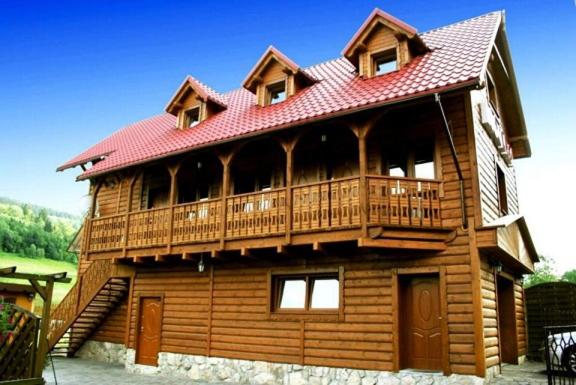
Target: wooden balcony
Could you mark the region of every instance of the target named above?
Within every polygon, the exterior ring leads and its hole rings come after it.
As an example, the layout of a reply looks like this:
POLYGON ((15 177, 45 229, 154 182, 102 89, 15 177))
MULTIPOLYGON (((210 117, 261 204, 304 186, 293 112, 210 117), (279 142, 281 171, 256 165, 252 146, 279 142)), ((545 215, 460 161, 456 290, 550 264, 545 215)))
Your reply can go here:
POLYGON ((88 219, 85 228, 86 234, 84 247, 85 253, 96 258, 117 258, 193 252, 233 250, 297 245, 328 242, 357 241, 359 246, 374 247, 398 247, 419 249, 444 250, 447 229, 442 228, 440 197, 442 181, 382 176, 366 176, 366 196, 362 196, 361 177, 352 177, 232 196, 98 218, 88 219), (387 234, 387 239, 383 239, 383 233, 387 234))

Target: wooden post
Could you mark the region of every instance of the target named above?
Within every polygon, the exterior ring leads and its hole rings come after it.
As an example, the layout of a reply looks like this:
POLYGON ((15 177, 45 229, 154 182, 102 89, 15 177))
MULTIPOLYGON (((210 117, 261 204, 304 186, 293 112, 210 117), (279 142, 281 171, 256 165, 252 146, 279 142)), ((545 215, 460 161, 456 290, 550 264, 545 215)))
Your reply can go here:
POLYGON ((35 377, 42 377, 42 374, 44 366, 44 360, 48 351, 48 343, 47 338, 49 327, 52 297, 54 284, 54 279, 52 277, 46 281, 46 285, 44 289, 44 300, 42 314, 41 326, 39 335, 38 350, 36 355, 35 372, 35 377))
POLYGON ((168 238, 167 253, 170 254, 172 250, 173 230, 174 210, 174 206, 176 202, 177 192, 177 175, 180 167, 180 163, 169 167, 168 170, 170 174, 171 182, 170 188, 169 207, 169 229, 168 238))
POLYGON ((138 173, 134 173, 130 181, 127 200, 127 211, 125 217, 124 240, 123 253, 123 257, 126 257, 126 252, 128 244, 128 237, 129 225, 130 213, 132 210, 132 205, 134 185, 139 175, 138 173))
POLYGON ((362 125, 354 125, 350 127, 353 132, 356 136, 358 140, 359 166, 359 191, 360 213, 360 220, 363 238, 368 238, 368 207, 367 176, 367 159, 366 138, 369 128, 370 128, 368 124, 362 125))
POLYGON ((292 216, 293 212, 292 207, 293 207, 292 198, 293 171, 294 159, 293 155, 295 147, 301 135, 299 135, 289 140, 283 141, 281 143, 286 155, 286 186, 285 184, 286 192, 286 209, 285 213, 286 235, 286 244, 291 244, 292 216))
POLYGON ((90 214, 89 216, 91 219, 94 218, 97 201, 97 195, 102 185, 102 182, 97 182, 99 183, 96 183, 92 196, 90 210, 90 214))
POLYGON ((228 154, 218 156, 222 164, 223 168, 222 188, 221 207, 222 212, 221 212, 220 235, 220 249, 224 250, 226 231, 226 223, 227 209, 226 200, 229 192, 230 176, 230 163, 233 156, 233 152, 229 152, 228 154))

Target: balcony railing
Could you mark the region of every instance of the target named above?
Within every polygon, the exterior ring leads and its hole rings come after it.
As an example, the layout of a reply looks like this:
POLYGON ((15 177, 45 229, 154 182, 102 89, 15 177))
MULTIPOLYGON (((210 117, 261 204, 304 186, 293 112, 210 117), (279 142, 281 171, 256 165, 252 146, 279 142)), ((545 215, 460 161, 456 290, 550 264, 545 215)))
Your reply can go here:
POLYGON ((365 198, 367 202, 367 226, 405 226, 415 228, 441 227, 440 202, 440 181, 382 176, 366 176, 366 197, 362 197, 360 186, 360 177, 352 177, 291 187, 292 205, 288 205, 286 188, 230 196, 225 199, 225 210, 222 210, 223 199, 215 199, 141 211, 88 220, 86 251, 97 252, 131 248, 138 248, 213 241, 231 239, 280 235, 287 233, 298 233, 345 228, 360 228, 362 219, 361 210, 365 198), (286 219, 289 215, 292 219, 290 229, 286 219), (221 228, 223 222, 225 226, 224 232, 221 228))

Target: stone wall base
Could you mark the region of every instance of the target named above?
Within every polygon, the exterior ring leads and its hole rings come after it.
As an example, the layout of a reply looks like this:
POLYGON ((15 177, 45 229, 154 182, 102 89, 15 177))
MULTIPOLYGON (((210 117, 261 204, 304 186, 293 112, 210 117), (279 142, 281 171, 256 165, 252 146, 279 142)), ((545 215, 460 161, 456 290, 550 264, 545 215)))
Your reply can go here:
POLYGON ((486 374, 485 379, 486 383, 490 383, 488 382, 490 381, 500 374, 500 365, 495 365, 486 369, 486 374))
POLYGON ((109 363, 126 365, 126 349, 124 345, 113 343, 88 340, 82 346, 76 353, 76 357, 109 363))
POLYGON ((377 371, 285 364, 189 355, 169 353, 160 353, 157 367, 148 366, 135 364, 135 353, 134 349, 128 349, 126 356, 126 369, 130 372, 148 374, 159 374, 165 376, 179 376, 210 383, 223 383, 262 385, 477 385, 484 384, 484 379, 474 376, 454 374, 450 376, 444 376, 439 373, 408 371, 402 371, 398 373, 377 371))

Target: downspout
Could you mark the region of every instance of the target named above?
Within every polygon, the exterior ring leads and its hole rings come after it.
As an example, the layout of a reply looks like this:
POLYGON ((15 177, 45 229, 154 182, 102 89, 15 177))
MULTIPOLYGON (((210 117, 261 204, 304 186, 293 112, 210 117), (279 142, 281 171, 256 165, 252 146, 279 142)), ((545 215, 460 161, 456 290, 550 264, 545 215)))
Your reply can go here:
POLYGON ((462 220, 462 225, 464 229, 468 229, 468 222, 466 214, 465 201, 465 197, 464 180, 453 138, 445 112, 439 94, 435 92, 434 96, 436 104, 437 103, 441 113, 444 125, 445 132, 449 142, 452 158, 455 165, 458 176, 459 181, 460 195, 460 200, 462 220))

